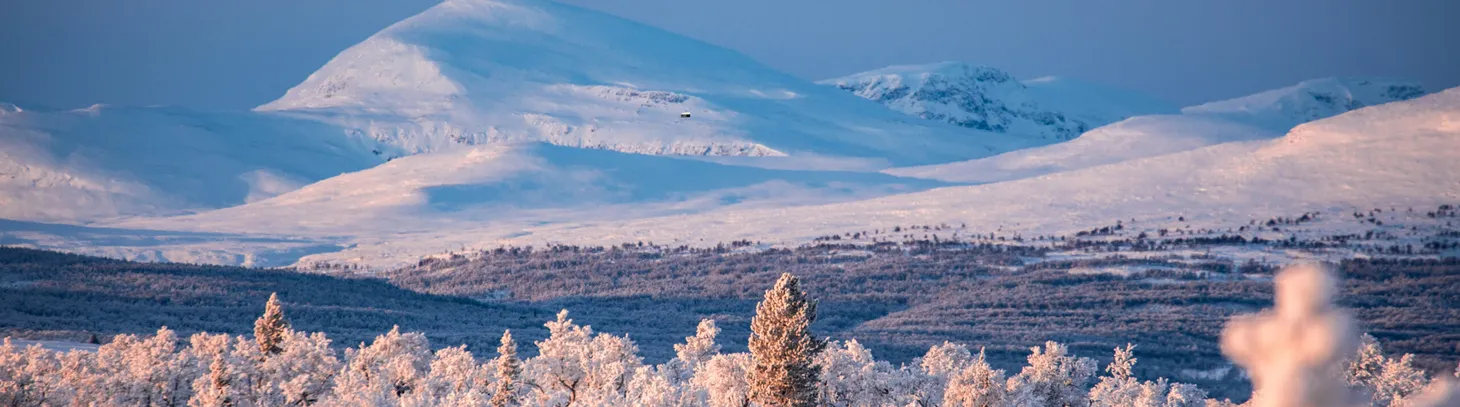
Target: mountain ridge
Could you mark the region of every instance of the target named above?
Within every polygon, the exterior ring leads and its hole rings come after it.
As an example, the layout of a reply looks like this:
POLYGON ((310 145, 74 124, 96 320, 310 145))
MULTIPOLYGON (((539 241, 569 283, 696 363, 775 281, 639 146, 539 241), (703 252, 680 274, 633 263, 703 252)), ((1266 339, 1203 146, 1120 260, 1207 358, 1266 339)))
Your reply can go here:
POLYGON ((1072 139, 1093 128, 1135 115, 1176 112, 1174 107, 1131 92, 1116 92, 1110 89, 1065 78, 1046 77, 1021 82, 1003 70, 956 61, 945 61, 930 64, 890 66, 818 82, 887 106, 893 110, 924 119, 980 130, 1022 136, 1044 144, 1072 139), (1045 105, 1057 106, 1061 109, 1053 109, 1045 105))
POLYGON ((1245 96, 1188 107, 1178 114, 1136 116, 1093 129, 1070 141, 1008 152, 994 156, 960 162, 884 170, 889 174, 942 180, 952 182, 997 182, 1037 176, 1142 158, 1174 153, 1224 143, 1277 138, 1301 123, 1327 118, 1360 108, 1415 98, 1425 93, 1418 85, 1398 80, 1322 78, 1245 96))

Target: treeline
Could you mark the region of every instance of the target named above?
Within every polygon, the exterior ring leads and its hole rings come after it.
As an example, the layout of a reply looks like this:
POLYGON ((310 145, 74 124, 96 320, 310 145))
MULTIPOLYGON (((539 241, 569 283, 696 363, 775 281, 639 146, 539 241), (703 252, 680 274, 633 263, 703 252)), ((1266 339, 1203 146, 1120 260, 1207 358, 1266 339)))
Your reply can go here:
POLYGON ((275 292, 292 300, 291 313, 295 326, 307 330, 329 330, 332 337, 347 344, 365 341, 394 326, 430 333, 431 339, 443 343, 462 343, 478 346, 494 346, 494 339, 481 337, 481 333, 513 328, 529 338, 539 338, 547 334, 536 322, 552 316, 554 310, 530 305, 479 302, 464 298, 416 292, 396 287, 381 279, 346 278, 278 270, 170 263, 140 263, 29 249, 0 247, 0 335, 83 342, 95 335, 105 339, 117 333, 146 333, 164 325, 185 336, 198 332, 247 332, 262 300, 275 292))

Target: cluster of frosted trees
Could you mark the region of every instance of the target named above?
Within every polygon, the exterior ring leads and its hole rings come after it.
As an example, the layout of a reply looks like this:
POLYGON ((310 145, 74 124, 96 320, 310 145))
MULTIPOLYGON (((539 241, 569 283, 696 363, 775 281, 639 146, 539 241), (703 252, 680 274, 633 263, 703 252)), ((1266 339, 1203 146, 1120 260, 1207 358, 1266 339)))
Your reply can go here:
MULTIPOLYGON (((1053 341, 1031 349, 1026 366, 1014 373, 992 368, 979 353, 952 342, 934 346, 922 357, 901 367, 877 360, 856 340, 826 342, 813 336, 808 328, 815 319, 815 302, 806 298, 795 278, 786 275, 766 294, 752 323, 749 353, 720 353, 714 321, 702 321, 695 334, 674 347, 676 357, 663 364, 644 364, 631 340, 575 324, 564 311, 548 324, 549 338, 535 343, 537 356, 521 359, 509 331, 494 355, 474 355, 461 346, 432 350, 423 334, 393 331, 338 353, 324 334, 292 331, 276 298, 272 298, 252 337, 202 333, 191 336, 185 346, 165 327, 152 336, 119 335, 95 351, 52 352, 37 346, 17 348, 7 339, 0 349, 0 405, 7 406, 574 406, 895 406, 1023 407, 1066 406, 1123 406, 1156 407, 1231 406, 1230 402, 1207 399, 1204 391, 1192 385, 1134 377, 1134 346, 1115 349, 1114 361, 1101 371, 1094 360, 1069 354, 1067 348, 1053 341)), ((1299 267, 1278 275, 1276 308, 1234 320, 1222 336, 1222 351, 1250 374, 1257 389, 1248 405, 1257 407, 1460 406, 1460 392, 1445 378, 1433 380, 1410 365, 1410 356, 1387 358, 1372 338, 1356 336, 1351 318, 1332 305, 1333 282, 1321 269, 1299 267)))

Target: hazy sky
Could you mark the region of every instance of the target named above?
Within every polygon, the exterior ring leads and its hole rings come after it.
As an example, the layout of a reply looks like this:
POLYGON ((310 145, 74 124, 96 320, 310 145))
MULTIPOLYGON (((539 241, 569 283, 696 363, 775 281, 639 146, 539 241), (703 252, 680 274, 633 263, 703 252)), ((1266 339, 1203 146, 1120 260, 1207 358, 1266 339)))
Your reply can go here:
MULTIPOLYGON (((1414 79, 1433 91, 1460 84, 1460 0, 880 0, 566 0, 740 51, 773 67, 809 79, 820 79, 893 64, 959 60, 1002 68, 1022 78, 1063 75, 1137 90, 1183 104, 1236 96, 1324 76, 1382 76, 1414 79)), ((0 0, 0 101, 58 108, 78 107, 96 103, 131 105, 166 104, 199 108, 244 109, 276 98, 338 52, 386 26, 434 4, 429 0, 144 0, 0 0)))

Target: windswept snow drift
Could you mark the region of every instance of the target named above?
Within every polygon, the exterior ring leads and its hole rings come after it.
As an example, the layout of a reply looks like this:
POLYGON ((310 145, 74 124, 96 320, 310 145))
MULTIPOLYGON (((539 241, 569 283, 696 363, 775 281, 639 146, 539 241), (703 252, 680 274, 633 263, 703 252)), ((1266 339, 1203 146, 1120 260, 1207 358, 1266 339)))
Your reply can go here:
POLYGON ((1017 135, 1042 144, 1072 139, 1090 129, 1135 115, 1175 113, 1175 108, 1148 97, 1067 79, 1048 77, 1022 83, 1001 70, 958 62, 942 62, 933 64, 892 66, 819 82, 876 102, 908 115, 980 130, 1017 135))
POLYGON ((1277 138, 1300 123, 1328 117, 1367 106, 1415 98, 1425 93, 1418 85, 1395 81, 1329 78, 1302 82, 1297 85, 1243 97, 1183 109, 1184 114, 1139 116, 1094 129, 1071 141, 1005 153, 995 156, 961 162, 886 170, 890 174, 957 182, 984 183, 1019 179, 1179 152, 1222 143, 1277 138))
POLYGON ((946 162, 989 155, 1029 144, 1017 138, 912 120, 833 89, 812 84, 763 66, 735 52, 598 12, 550 2, 531 0, 450 0, 386 29, 343 52, 281 98, 257 109, 317 118, 381 140, 408 154, 503 141, 540 141, 558 145, 648 154, 747 156, 818 155, 880 159, 893 164, 946 162))
POLYGON ((255 113, 200 112, 166 108, 120 108, 97 105, 84 109, 48 112, 16 109, 0 110, 0 218, 66 222, 87 221, 125 215, 152 215, 221 208, 264 199, 345 172, 368 168, 384 161, 371 152, 371 142, 346 138, 339 130, 313 122, 255 113))

